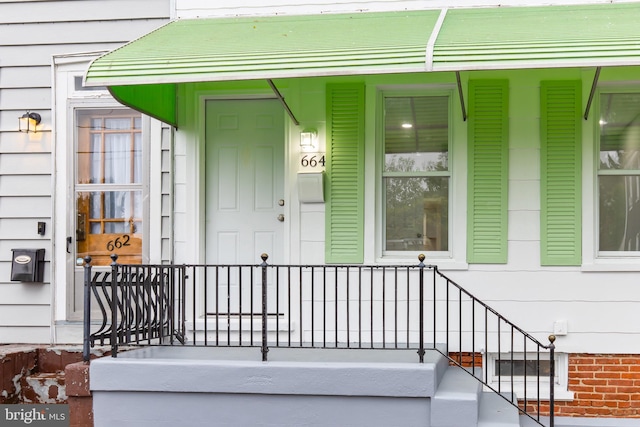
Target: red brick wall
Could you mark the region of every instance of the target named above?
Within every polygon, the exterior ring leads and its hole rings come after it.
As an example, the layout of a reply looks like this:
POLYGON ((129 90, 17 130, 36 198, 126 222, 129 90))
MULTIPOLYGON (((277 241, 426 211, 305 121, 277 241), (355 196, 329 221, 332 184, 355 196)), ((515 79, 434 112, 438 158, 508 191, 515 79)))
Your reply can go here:
POLYGON ((37 370, 38 349, 33 347, 23 346, 2 346, 0 349, 0 404, 12 404, 17 403, 21 400, 20 391, 20 378, 30 374, 37 370))
MULTIPOLYGON (((611 355, 595 354, 570 354, 568 364, 568 390, 574 393, 574 399, 570 401, 555 401, 555 414, 559 416, 602 417, 640 418, 640 355, 629 355, 615 354, 611 355)), ((540 415, 548 415, 550 411, 548 402, 544 402, 540 409, 540 415)))
MULTIPOLYGON (((477 367, 479 368, 483 366, 482 355, 481 353, 461 352, 450 352, 448 356, 458 364, 464 367, 477 367)), ((454 363, 450 361, 450 365, 454 365, 454 363)))
POLYGON ((70 427, 89 427, 93 426, 92 396, 91 397, 89 373, 90 365, 82 362, 70 364, 65 367, 66 390, 68 398, 70 421, 70 427))
POLYGON ((626 417, 640 418, 640 355, 630 355, 570 354, 569 359, 569 390, 574 392, 574 400, 567 402, 556 402, 556 415, 571 416, 626 417))
MULTIPOLYGON (((0 346, 0 404, 31 403, 40 403, 38 394, 29 384, 26 377, 48 379, 55 379, 54 384, 49 387, 49 395, 44 397, 53 398, 57 395, 59 387, 65 387, 67 401, 60 401, 56 403, 68 403, 69 407, 70 427, 93 427, 92 399, 89 386, 89 365, 82 362, 82 353, 76 348, 65 349, 64 347, 24 346, 7 346, 0 346)), ((92 354, 92 359, 97 356, 92 354)))
MULTIPOLYGON (((570 354, 568 362, 568 390, 574 393, 574 399, 570 401, 555 401, 555 414, 559 416, 640 418, 640 355, 608 354, 570 354)), ((470 367, 474 358, 476 367, 482 366, 482 358, 480 353, 450 353, 449 356, 466 367, 470 367)), ((548 402, 542 402, 540 409, 540 415, 549 415, 549 407, 548 402)), ((530 412, 536 412, 535 408, 529 407, 530 412)))

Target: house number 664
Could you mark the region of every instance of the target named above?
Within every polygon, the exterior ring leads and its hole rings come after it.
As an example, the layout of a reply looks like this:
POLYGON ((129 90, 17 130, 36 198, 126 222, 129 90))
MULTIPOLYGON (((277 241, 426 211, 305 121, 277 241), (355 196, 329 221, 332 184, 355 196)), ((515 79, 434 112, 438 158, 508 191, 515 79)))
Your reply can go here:
POLYGON ((314 168, 320 165, 324 167, 325 165, 325 156, 323 155, 305 155, 301 157, 300 163, 302 167, 309 167, 314 168))

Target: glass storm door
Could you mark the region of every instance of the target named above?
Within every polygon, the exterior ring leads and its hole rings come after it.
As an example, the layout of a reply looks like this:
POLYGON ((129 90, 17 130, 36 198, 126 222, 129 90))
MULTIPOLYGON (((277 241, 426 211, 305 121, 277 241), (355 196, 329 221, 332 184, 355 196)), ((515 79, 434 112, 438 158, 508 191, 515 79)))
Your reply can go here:
POLYGON ((137 264, 142 263, 142 166, 142 150, 141 117, 139 113, 128 109, 77 109, 75 116, 76 133, 74 203, 75 235, 68 238, 68 253, 75 252, 76 262, 75 281, 72 314, 82 312, 82 288, 83 282, 82 259, 88 255, 92 258, 92 267, 108 266, 111 262, 111 254, 118 254, 118 263, 137 264))

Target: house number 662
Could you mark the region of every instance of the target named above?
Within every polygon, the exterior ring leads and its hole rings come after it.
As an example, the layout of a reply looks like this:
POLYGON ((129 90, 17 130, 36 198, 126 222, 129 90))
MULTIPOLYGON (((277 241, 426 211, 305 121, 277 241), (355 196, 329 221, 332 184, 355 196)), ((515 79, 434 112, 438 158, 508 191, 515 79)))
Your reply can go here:
POLYGON ((130 241, 130 236, 128 235, 124 235, 122 236, 117 238, 113 240, 108 241, 106 245, 106 249, 109 251, 113 251, 115 249, 119 249, 125 246, 130 246, 129 239, 130 241))

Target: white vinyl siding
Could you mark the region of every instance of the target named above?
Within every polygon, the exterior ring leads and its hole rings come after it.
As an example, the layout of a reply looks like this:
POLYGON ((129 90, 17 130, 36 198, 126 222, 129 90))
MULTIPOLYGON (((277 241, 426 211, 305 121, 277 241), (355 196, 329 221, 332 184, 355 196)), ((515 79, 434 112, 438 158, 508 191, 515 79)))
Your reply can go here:
POLYGON ((160 257, 162 263, 170 263, 173 259, 173 205, 172 189, 173 183, 173 139, 172 130, 168 125, 164 125, 161 132, 162 147, 161 156, 161 204, 161 225, 161 250, 160 257))
MULTIPOLYGON (((167 20, 170 14, 170 0, 69 0, 63 1, 0 1, 0 57, 2 61, 0 69, 0 289, 0 313, 0 342, 49 342, 53 337, 50 330, 53 279, 51 273, 53 222, 53 195, 52 110, 53 106, 51 65, 53 55, 72 54, 113 49, 159 26, 167 20), (45 265, 44 284, 27 284, 10 281, 11 251, 15 248, 45 248, 45 265), (18 117, 28 111, 35 111, 43 117, 37 133, 28 135, 18 132, 18 117), (46 223, 46 234, 40 237, 35 230, 39 221, 46 223)), ((64 267, 64 260, 59 260, 60 269, 64 267)))

